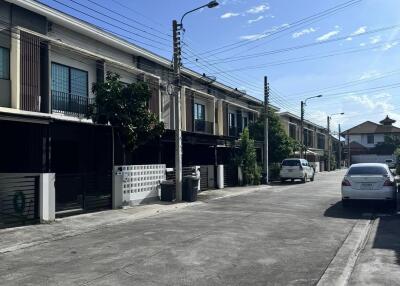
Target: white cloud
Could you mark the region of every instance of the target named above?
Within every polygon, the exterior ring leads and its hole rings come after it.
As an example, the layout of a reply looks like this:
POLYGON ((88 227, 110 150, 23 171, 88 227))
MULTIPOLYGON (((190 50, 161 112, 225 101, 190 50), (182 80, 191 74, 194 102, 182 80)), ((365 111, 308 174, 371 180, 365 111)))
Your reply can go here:
POLYGON ((382 47, 382 51, 386 51, 396 46, 397 44, 398 46, 398 42, 396 41, 391 43, 387 43, 382 47))
POLYGON ((348 37, 344 40, 348 41, 352 41, 353 38, 352 37, 348 37))
POLYGON ((370 95, 352 95, 348 96, 349 99, 362 106, 363 107, 368 109, 372 111, 375 110, 382 111, 383 113, 387 113, 393 110, 393 104, 390 102, 392 98, 392 95, 388 93, 380 93, 372 96, 370 95))
POLYGON ((263 32, 257 34, 245 35, 239 37, 239 39, 244 40, 257 40, 265 37, 274 32, 283 28, 286 28, 290 26, 290 25, 286 23, 279 26, 274 26, 271 28, 263 32))
POLYGON ((360 27, 355 31, 351 34, 353 36, 362 34, 366 32, 367 28, 367 26, 362 26, 360 27))
POLYGON ((371 78, 378 77, 382 74, 381 73, 375 70, 371 70, 371 71, 364 72, 360 77, 359 80, 363 80, 371 78))
POLYGON ((242 40, 248 40, 252 41, 253 40, 257 40, 262 38, 266 36, 266 34, 265 33, 261 33, 259 34, 246 35, 240 36, 241 41, 242 40))
POLYGON ((297 38, 317 31, 317 30, 311 27, 311 28, 304 29, 301 31, 296 32, 292 34, 293 39, 294 38, 297 38))
POLYGON ((317 39, 315 40, 319 42, 328 40, 332 37, 340 33, 339 32, 338 30, 337 30, 333 30, 335 31, 331 31, 317 38, 317 39))
POLYGON ((240 13, 228 12, 226 13, 222 15, 221 14, 221 19, 229 19, 227 18, 235 17, 240 15, 240 13))
POLYGON ((248 20, 248 24, 253 24, 251 23, 257 22, 265 18, 263 17, 265 16, 258 16, 257 18, 248 20))
POLYGON ((381 36, 377 35, 379 36, 376 36, 370 37, 370 43, 373 44, 379 43, 381 40, 381 36))
POLYGON ((361 48, 362 47, 366 46, 366 43, 362 42, 364 43, 360 43, 361 48))
POLYGON ((270 9, 270 7, 269 6, 265 4, 263 4, 253 7, 246 11, 248 13, 252 14, 256 14, 264 12, 270 9))

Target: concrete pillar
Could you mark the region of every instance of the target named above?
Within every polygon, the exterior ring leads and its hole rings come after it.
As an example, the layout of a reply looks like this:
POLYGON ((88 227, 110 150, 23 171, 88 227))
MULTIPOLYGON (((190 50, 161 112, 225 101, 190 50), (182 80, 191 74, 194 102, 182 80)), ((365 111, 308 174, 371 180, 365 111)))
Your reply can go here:
POLYGON ((13 28, 12 31, 10 57, 10 69, 11 91, 11 108, 20 109, 20 80, 21 82, 20 75, 21 55, 20 51, 21 47, 20 46, 20 30, 13 28))
POLYGON ((123 174, 121 169, 120 171, 118 167, 115 167, 113 173, 112 182, 113 180, 112 197, 112 208, 115 209, 121 208, 123 205, 123 195, 122 190, 123 178, 123 174))
POLYGON ((217 104, 218 112, 218 130, 216 130, 216 135, 223 135, 224 125, 225 124, 223 116, 223 102, 222 100, 218 100, 217 104))
POLYGON ((214 165, 209 165, 208 167, 207 165, 208 171, 208 184, 207 184, 209 188, 215 188, 214 173, 214 165))
POLYGON ((47 223, 55 221, 55 173, 41 173, 40 176, 40 219, 41 223, 47 223))
POLYGON ((242 169, 239 165, 238 168, 238 181, 239 185, 243 185, 243 174, 242 169))
POLYGON ((219 189, 223 189, 224 187, 224 165, 218 165, 217 168, 217 185, 219 189))

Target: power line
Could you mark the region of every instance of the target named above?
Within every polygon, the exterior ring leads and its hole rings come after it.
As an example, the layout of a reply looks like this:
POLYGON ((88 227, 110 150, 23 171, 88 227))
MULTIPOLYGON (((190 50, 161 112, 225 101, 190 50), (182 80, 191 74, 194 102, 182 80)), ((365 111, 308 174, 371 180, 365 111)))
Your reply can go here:
MULTIPOLYGON (((57 0, 51 0, 63 6, 82 14, 86 16, 107 24, 108 25, 121 30, 128 33, 147 40, 161 44, 167 46, 163 43, 155 40, 131 31, 119 26, 109 22, 105 21, 105 20, 89 14, 81 10, 61 2, 57 0)), ((161 50, 166 51, 163 47, 159 47, 136 39, 131 37, 122 35, 104 28, 95 25, 98 29, 103 30, 112 33, 119 36, 123 38, 126 38, 137 42, 141 44, 161 50)))
POLYGON ((240 56, 223 58, 219 61, 210 61, 212 65, 219 63, 225 63, 249 59, 254 58, 281 53, 294 51, 305 48, 316 46, 323 45, 334 42, 345 40, 350 37, 354 38, 355 37, 359 37, 377 33, 389 30, 396 29, 400 28, 400 25, 394 25, 371 30, 361 34, 355 35, 347 34, 349 35, 334 38, 319 42, 314 42, 306 44, 300 45, 284 48, 259 53, 251 54, 240 56))
POLYGON ((226 45, 221 47, 206 51, 201 53, 201 55, 208 54, 214 54, 212 55, 218 54, 232 50, 267 38, 271 36, 282 32, 287 30, 292 29, 309 22, 320 18, 323 16, 329 15, 336 11, 343 9, 356 4, 363 0, 351 0, 344 3, 335 6, 326 10, 296 21, 291 23, 284 27, 270 33, 266 34, 259 38, 254 40, 243 40, 226 45))

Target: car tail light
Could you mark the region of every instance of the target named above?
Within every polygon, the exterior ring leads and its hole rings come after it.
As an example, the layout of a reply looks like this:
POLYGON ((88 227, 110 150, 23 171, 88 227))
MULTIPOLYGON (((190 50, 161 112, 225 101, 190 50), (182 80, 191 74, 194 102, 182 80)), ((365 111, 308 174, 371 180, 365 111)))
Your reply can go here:
POLYGON ((351 186, 351 184, 347 179, 343 179, 342 184, 342 186, 351 186))
POLYGON ((391 180, 386 180, 383 185, 384 186, 395 186, 395 182, 389 181, 391 180))

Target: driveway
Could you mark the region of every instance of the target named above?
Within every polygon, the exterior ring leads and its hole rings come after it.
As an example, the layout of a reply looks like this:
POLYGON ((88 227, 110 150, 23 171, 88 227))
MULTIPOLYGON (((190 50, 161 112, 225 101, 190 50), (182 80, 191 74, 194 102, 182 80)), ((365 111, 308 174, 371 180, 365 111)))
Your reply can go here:
MULTIPOLYGON (((344 211, 340 203, 340 183, 343 171, 317 175, 315 181, 304 184, 290 184, 279 185, 232 197, 227 197, 157 215, 128 222, 123 222, 70 237, 61 237, 32 246, 0 254, 0 285, 313 285, 318 283, 332 265, 335 257, 358 222, 370 219, 370 215, 363 210, 344 211)), ((357 277, 351 277, 357 283, 357 277)))

